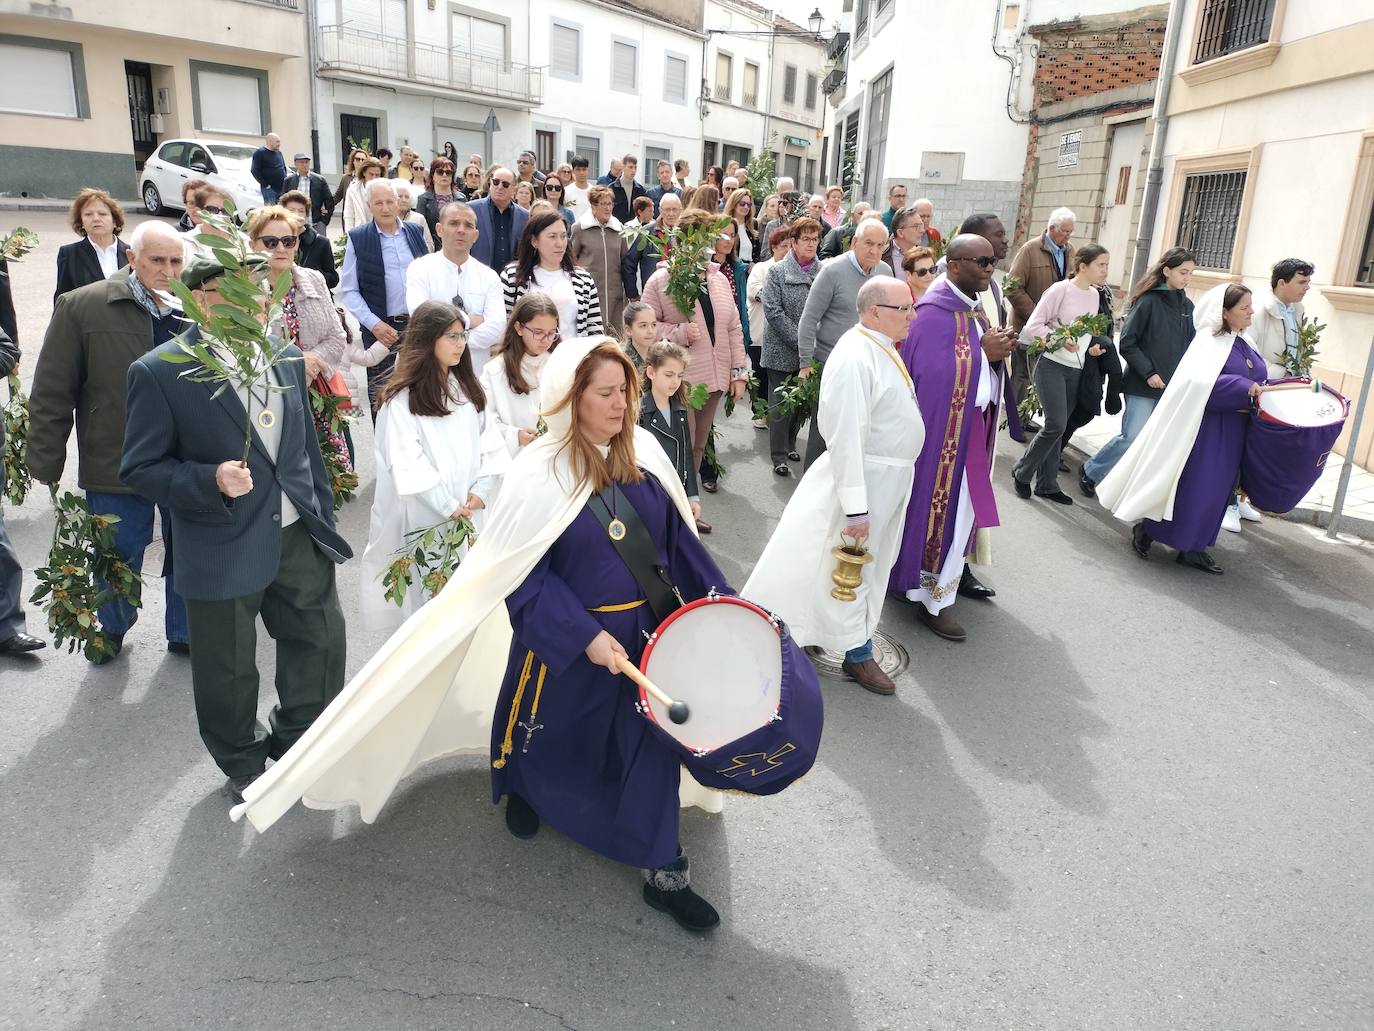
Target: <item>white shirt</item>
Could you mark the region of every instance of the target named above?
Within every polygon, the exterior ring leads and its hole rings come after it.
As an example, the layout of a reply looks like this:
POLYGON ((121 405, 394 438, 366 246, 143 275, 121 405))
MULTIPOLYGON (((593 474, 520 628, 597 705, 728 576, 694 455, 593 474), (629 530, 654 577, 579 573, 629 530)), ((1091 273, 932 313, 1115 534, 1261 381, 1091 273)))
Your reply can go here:
POLYGON ((99 262, 104 277, 108 278, 119 270, 118 257, 119 240, 115 239, 109 246, 103 248, 87 237, 87 241, 95 252, 99 262))
POLYGON ((577 300, 575 290, 570 275, 561 269, 549 271, 537 266, 532 271, 532 278, 536 287, 551 298, 559 310, 559 328, 561 339, 568 340, 578 336, 577 323, 577 300))
MULTIPOLYGON (((978 389, 974 402, 978 409, 985 410, 993 403, 994 397, 993 377, 986 353, 981 346, 982 327, 976 321, 978 352, 981 364, 978 389)), ((949 287, 955 295, 969 304, 971 308, 980 306, 981 302, 967 296, 951 281, 947 280, 949 287)))
POLYGON ((586 188, 580 187, 573 183, 566 184, 564 190, 564 205, 573 211, 575 219, 590 208, 587 197, 592 184, 590 180, 586 188))
POLYGON ((406 269, 406 301, 408 311, 413 314, 419 305, 428 300, 451 302, 460 296, 467 313, 482 316, 483 323, 469 333, 467 346, 472 353, 474 371, 479 377, 490 355, 491 347, 500 340, 505 331, 506 317, 502 285, 497 273, 471 256, 460 266, 455 264, 440 251, 414 259, 406 269))

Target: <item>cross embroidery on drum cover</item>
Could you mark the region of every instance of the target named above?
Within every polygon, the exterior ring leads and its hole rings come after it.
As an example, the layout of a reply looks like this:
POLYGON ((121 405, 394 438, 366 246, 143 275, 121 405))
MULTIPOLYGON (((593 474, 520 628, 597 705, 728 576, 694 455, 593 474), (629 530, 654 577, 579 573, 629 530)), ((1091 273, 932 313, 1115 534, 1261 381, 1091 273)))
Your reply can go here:
POLYGON ((731 765, 721 769, 716 772, 732 779, 746 770, 752 778, 781 767, 783 756, 796 750, 795 745, 789 742, 783 745, 771 754, 762 751, 734 756, 731 765))

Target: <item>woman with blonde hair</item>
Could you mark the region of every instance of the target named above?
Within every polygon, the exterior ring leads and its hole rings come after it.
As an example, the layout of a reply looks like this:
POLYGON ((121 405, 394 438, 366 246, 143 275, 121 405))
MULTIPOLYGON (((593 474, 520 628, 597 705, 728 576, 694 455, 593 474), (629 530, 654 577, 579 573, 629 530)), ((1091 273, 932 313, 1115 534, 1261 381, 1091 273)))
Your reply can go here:
POLYGON ((754 200, 748 189, 740 188, 732 192, 725 204, 723 214, 735 223, 738 236, 737 258, 747 266, 764 257, 760 251, 759 226, 754 215, 754 200))
POLYGON ((332 197, 332 210, 338 210, 342 218, 350 188, 359 176, 362 165, 370 156, 366 150, 356 147, 350 151, 344 166, 345 170, 341 176, 336 189, 332 197))
POLYGON ((693 193, 690 202, 685 205, 685 210, 697 210, 707 212, 712 215, 717 215, 720 207, 720 191, 716 186, 708 184, 701 184, 693 193))

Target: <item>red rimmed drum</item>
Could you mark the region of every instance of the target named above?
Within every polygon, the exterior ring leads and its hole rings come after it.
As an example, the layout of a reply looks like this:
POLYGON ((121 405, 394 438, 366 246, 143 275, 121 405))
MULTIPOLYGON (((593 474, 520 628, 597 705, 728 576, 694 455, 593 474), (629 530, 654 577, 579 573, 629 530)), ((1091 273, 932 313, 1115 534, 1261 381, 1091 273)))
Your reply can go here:
POLYGON ((660 738, 679 752, 692 777, 707 787, 765 795, 779 792, 810 770, 815 760, 823 727, 823 706, 817 673, 780 621, 769 612, 740 598, 712 594, 676 610, 659 626, 645 648, 640 665, 642 672, 668 695, 689 705, 691 717, 681 725, 670 722, 666 708, 641 689, 639 707, 660 738))
POLYGON ((1350 407, 1347 399, 1324 384, 1314 391, 1312 379, 1290 378, 1271 382, 1272 389, 1260 393, 1253 411, 1241 465, 1241 486, 1254 506, 1276 514, 1290 511, 1305 497, 1322 474, 1328 454, 1342 431, 1350 407))

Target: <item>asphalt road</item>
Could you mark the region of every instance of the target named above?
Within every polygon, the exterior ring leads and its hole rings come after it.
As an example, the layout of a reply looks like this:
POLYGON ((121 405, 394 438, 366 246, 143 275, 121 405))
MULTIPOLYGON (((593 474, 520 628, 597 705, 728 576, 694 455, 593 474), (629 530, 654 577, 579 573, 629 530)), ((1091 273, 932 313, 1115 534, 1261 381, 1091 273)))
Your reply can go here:
MULTIPOLYGON (((157 589, 121 660, 100 669, 49 649, 38 663, 0 662, 0 927, 0 1027, 24 1029, 305 1028, 711 1029, 1374 1028, 1374 616, 1374 547, 1324 544, 1312 530, 1272 519, 1220 542, 1221 578, 1133 556, 1125 529, 1092 503, 1065 508, 1017 499, 1005 486, 1005 459, 996 478, 1003 523, 985 579, 999 590, 995 603, 959 603, 969 643, 939 642, 894 603, 883 624, 912 654, 896 698, 880 699, 839 680, 825 682, 828 721, 820 761, 809 777, 773 800, 731 798, 722 817, 683 816, 696 885, 721 908, 724 924, 711 938, 692 938, 638 900, 640 876, 545 831, 528 843, 507 835, 480 759, 436 762, 408 780, 371 827, 352 814, 295 810, 264 836, 228 820, 223 781, 196 738, 186 660, 163 652, 157 589)), ((777 480, 757 450, 764 436, 737 416, 725 431, 723 492, 707 502, 711 548, 734 583, 742 583, 795 481, 777 480)), ((30 374, 46 318, 60 218, 23 213, 46 244, 14 272, 30 374)), ((45 497, 5 514, 26 565, 43 559, 52 521, 45 497)), ((359 549, 365 539, 370 490, 344 513, 341 527, 359 549)), ((351 633, 349 671, 357 670, 379 641, 351 633)), ((345 610, 356 612, 357 563, 339 574, 345 610)))

